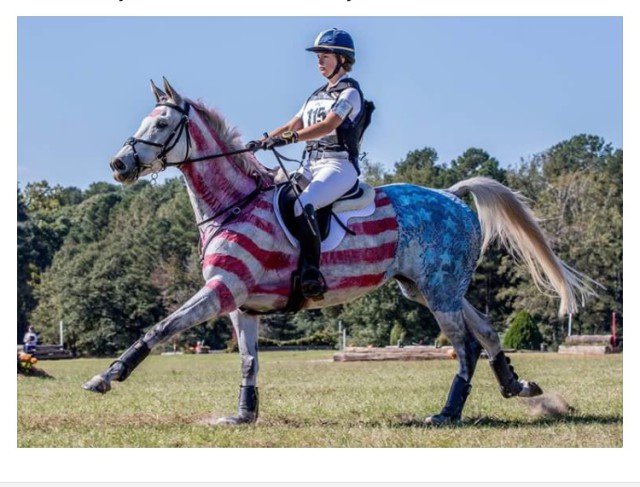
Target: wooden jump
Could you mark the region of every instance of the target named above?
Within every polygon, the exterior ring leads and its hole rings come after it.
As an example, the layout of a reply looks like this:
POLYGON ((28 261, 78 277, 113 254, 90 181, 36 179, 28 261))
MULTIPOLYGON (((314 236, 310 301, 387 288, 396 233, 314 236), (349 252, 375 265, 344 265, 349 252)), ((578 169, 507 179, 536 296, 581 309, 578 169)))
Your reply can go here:
POLYGON ((403 360, 407 361, 424 360, 449 360, 457 358, 452 347, 446 347, 438 348, 426 346, 408 346, 406 347, 386 347, 382 348, 368 347, 346 347, 344 351, 334 354, 333 360, 338 362, 361 361, 378 361, 403 360))

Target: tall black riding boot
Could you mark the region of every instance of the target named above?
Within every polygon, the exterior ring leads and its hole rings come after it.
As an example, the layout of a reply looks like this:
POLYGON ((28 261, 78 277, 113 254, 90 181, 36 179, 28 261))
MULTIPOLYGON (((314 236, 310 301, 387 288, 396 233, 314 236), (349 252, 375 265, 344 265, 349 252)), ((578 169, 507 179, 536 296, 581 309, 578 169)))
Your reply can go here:
POLYGON ((319 269, 320 255, 321 251, 320 232, 316 216, 316 212, 311 204, 307 204, 304 208, 304 214, 297 218, 300 231, 301 261, 301 290, 303 295, 307 298, 320 298, 325 293, 327 289, 325 281, 319 269))

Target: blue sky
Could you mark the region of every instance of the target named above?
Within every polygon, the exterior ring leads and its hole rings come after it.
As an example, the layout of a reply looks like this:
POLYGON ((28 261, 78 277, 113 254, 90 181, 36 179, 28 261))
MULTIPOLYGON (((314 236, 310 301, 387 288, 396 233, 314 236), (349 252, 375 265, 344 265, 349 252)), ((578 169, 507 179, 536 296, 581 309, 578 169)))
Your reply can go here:
MULTIPOLYGON (((216 108, 250 140, 288 120, 323 79, 317 71, 314 55, 305 51, 321 29, 335 26, 349 31, 356 41, 357 61, 353 74, 378 107, 363 147, 372 162, 381 162, 389 170, 410 151, 428 146, 436 148, 442 162, 449 162, 470 147, 482 147, 507 167, 574 135, 584 132, 601 136, 616 147, 622 147, 622 18, 616 17, 18 17, 18 184, 46 179, 52 184, 85 188, 94 181, 112 181, 108 161, 154 104, 148 81, 166 76, 179 92, 216 108)), ((266 153, 260 159, 271 167, 276 162, 266 153)), ((286 150, 290 156, 298 156, 300 146, 286 150)), ((166 176, 179 175, 173 169, 166 176)))

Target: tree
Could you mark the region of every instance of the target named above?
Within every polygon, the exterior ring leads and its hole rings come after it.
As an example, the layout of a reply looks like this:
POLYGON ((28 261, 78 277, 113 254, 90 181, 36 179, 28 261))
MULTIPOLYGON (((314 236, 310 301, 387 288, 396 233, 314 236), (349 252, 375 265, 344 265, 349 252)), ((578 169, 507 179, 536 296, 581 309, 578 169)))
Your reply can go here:
POLYGON ((361 173, 361 177, 364 181, 373 186, 379 186, 390 182, 390 175, 386 172, 382 163, 370 163, 368 159, 365 159, 360 162, 361 173))
POLYGON ((611 157, 613 150, 611 144, 606 144, 603 138, 594 135, 580 134, 553 146, 546 153, 544 159, 544 175, 549 181, 563 175, 579 171, 592 171, 601 172, 608 158, 611 157))
POLYGON ((37 302, 32 288, 38 284, 41 275, 50 265, 55 254, 59 249, 70 228, 70 220, 65 216, 66 210, 61 209, 58 205, 54 205, 55 211, 50 205, 43 203, 40 211, 32 211, 25 196, 18 187, 17 202, 18 213, 17 218, 17 307, 18 312, 17 333, 17 340, 20 344, 27 327, 30 313, 36 306, 37 302))
POLYGON ((359 345, 367 345, 384 346, 390 343, 391 329, 396 325, 403 328, 405 332, 404 338, 407 343, 431 343, 439 333, 439 328, 433 317, 426 307, 404 298, 395 282, 390 282, 383 286, 351 303, 344 305, 337 317, 347 329, 350 341, 359 345))
POLYGON ((420 185, 427 187, 446 187, 446 183, 443 177, 444 168, 436 164, 438 157, 436 150, 430 147, 426 147, 422 149, 409 152, 405 159, 395 164, 395 173, 393 177, 393 182, 402 182, 420 185))
POLYGON ((531 316, 527 311, 519 311, 507 331, 504 337, 503 344, 505 348, 510 348, 524 350, 539 350, 543 340, 540 332, 535 322, 531 316))
MULTIPOLYGON (((603 288, 594 287, 598 292, 598 296, 589 300, 574 319, 585 332, 600 333, 610 331, 610 315, 614 311, 621 315, 622 296, 622 150, 614 151, 598 137, 581 135, 559 144, 533 158, 528 169, 521 168, 519 175, 527 177, 522 187, 527 187, 533 180, 537 191, 532 202, 536 214, 543 222, 544 228, 557 255, 571 266, 598 282, 603 288)), ((561 340, 563 322, 557 315, 558 302, 542 295, 520 268, 502 268, 508 274, 511 286, 503 288, 502 297, 508 299, 514 307, 527 309, 542 322, 543 333, 554 341, 561 340)))
POLYGON ((492 178, 501 183, 505 183, 506 175, 506 170, 499 167, 499 162, 495 158, 490 156, 485 150, 478 148, 469 148, 460 156, 451 163, 450 179, 451 179, 449 186, 458 181, 477 176, 483 176, 492 178))
MULTIPOLYGON (((46 181, 29 184, 22 192, 18 187, 18 340, 27 322, 33 322, 46 340, 57 340, 57 322, 64 318, 69 344, 88 354, 111 354, 126 347, 157 321, 179 307, 202 286, 202 277, 197 245, 199 236, 182 178, 174 178, 157 187, 144 180, 126 187, 94 182, 84 193, 76 188, 51 187, 46 181)), ((523 161, 516 168, 502 169, 495 158, 481 148, 470 148, 448 165, 437 164, 437 152, 429 146, 412 152, 395 165, 395 173, 387 173, 381 163, 362 162, 363 177, 372 183, 405 182, 446 189, 456 181, 481 174, 504 182, 528 199, 560 258, 605 286, 574 318, 575 328, 594 333, 609 332, 611 312, 617 311, 619 326, 622 321, 622 180, 623 154, 595 135, 577 135, 523 161)), ((263 334, 281 339, 306 338, 326 330, 335 331, 339 320, 346 326, 351 343, 385 345, 404 334, 406 343, 431 343, 440 330, 427 308, 403 298, 393 281, 355 302, 320 310, 276 314, 264 319, 263 334)), ((546 341, 557 342, 562 338, 564 322, 557 315, 558 301, 541 294, 526 271, 500 247, 489 247, 475 272, 466 298, 487 315, 498 329, 503 327, 514 310, 526 309, 537 323, 546 341)), ((186 331, 177 339, 180 347, 203 339, 211 348, 224 348, 232 333, 228 318, 218 319, 186 331)))

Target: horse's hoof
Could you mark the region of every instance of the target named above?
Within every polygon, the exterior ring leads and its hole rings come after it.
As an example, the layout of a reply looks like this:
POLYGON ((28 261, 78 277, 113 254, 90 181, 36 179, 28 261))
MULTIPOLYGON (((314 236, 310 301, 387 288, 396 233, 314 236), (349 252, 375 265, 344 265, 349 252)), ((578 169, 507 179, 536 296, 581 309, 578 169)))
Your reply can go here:
POLYGON ((462 419, 440 414, 428 417, 427 417, 423 423, 427 426, 431 426, 435 427, 460 424, 462 419))
POLYGON ((103 394, 107 393, 111 388, 110 381, 101 375, 96 375, 91 379, 81 386, 86 390, 103 394))
POLYGON ((542 389, 534 382, 525 381, 521 381, 522 389, 518 395, 518 397, 533 397, 538 396, 543 394, 542 389))
POLYGON ((250 424, 255 423, 256 419, 255 415, 244 415, 240 416, 236 416, 222 417, 216 421, 216 425, 231 425, 250 424))

